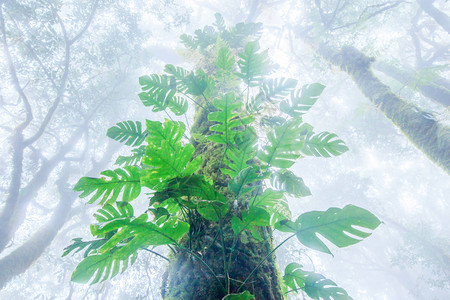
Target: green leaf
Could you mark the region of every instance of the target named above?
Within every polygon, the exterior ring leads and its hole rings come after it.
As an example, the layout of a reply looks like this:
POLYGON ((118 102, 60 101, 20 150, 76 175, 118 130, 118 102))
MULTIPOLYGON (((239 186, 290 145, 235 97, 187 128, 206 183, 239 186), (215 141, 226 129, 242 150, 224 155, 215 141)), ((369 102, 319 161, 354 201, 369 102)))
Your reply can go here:
POLYGON ((343 209, 335 208, 329 208, 326 212, 318 211, 313 211, 305 213, 299 216, 295 223, 290 222, 290 230, 285 227, 281 230, 295 233, 299 241, 304 245, 308 247, 322 252, 331 254, 330 250, 325 244, 317 235, 318 233, 324 238, 335 245, 340 248, 349 246, 357 243, 372 234, 359 228, 373 230, 380 225, 380 220, 370 212, 362 208, 351 205, 346 205, 343 209))
POLYGON ((255 132, 253 128, 249 127, 245 129, 245 131, 236 133, 234 140, 234 144, 229 147, 226 152, 226 157, 224 160, 225 165, 230 169, 225 168, 221 168, 221 172, 224 174, 229 175, 232 179, 238 175, 241 171, 247 167, 251 160, 255 158, 256 154, 256 147, 257 137, 255 132))
POLYGON ((229 294, 222 298, 222 300, 248 300, 255 299, 255 295, 254 297, 249 291, 245 291, 239 294, 229 294))
POLYGON ((74 191, 81 192, 80 198, 84 198, 94 193, 94 194, 87 203, 93 203, 100 198, 99 204, 110 204, 115 202, 123 189, 123 193, 122 197, 123 201, 128 202, 133 200, 139 196, 141 189, 140 172, 138 168, 131 166, 127 166, 127 167, 104 171, 100 174, 106 176, 100 178, 82 177, 77 183, 74 188, 74 191))
POLYGON ((226 47, 221 47, 218 53, 218 56, 215 63, 218 68, 225 72, 232 72, 234 69, 235 60, 230 50, 226 47))
POLYGON ((146 146, 142 145, 137 148, 131 150, 132 154, 133 155, 127 156, 119 156, 116 160, 115 164, 121 166, 137 166, 141 165, 142 159, 145 153, 145 150, 146 146))
POLYGON ((192 159, 195 149, 192 144, 188 144, 185 146, 181 146, 181 143, 177 143, 172 146, 169 143, 162 141, 161 147, 156 147, 152 145, 147 146, 146 153, 143 159, 143 164, 150 167, 150 168, 142 170, 142 184, 152 189, 160 189, 157 187, 166 180, 177 177, 187 176, 193 174, 201 166, 201 156, 198 156, 192 159))
POLYGON ((197 205, 197 210, 202 217, 210 221, 212 221, 216 222, 220 220, 220 218, 224 217, 230 208, 226 202, 226 200, 223 196, 223 198, 217 198, 220 200, 203 200, 198 202, 197 205))
POLYGON ((172 99, 176 92, 176 86, 174 78, 166 75, 161 75, 153 74, 149 76, 146 75, 139 78, 139 82, 142 87, 143 92, 139 94, 140 99, 145 106, 153 106, 152 112, 156 112, 165 110, 169 105, 169 103, 172 99))
POLYGON ((251 186, 247 186, 247 185, 255 182, 262 179, 260 178, 263 177, 259 175, 259 169, 254 166, 250 166, 238 172, 240 173, 228 182, 228 187, 236 196, 238 198, 251 192, 258 186, 255 185, 251 186))
POLYGON ((171 65, 166 65, 166 72, 168 70, 173 72, 174 76, 161 75, 153 74, 149 76, 143 76, 139 79, 143 92, 138 95, 145 106, 154 106, 152 111, 156 112, 163 111, 168 108, 177 116, 184 114, 188 109, 188 103, 186 99, 175 95, 177 91, 177 79, 182 76, 187 76, 183 73, 185 69, 175 67, 171 65))
POLYGON ((242 103, 237 101, 236 96, 232 93, 227 93, 219 98, 214 100, 213 105, 219 111, 215 111, 208 114, 208 121, 216 122, 219 123, 210 127, 210 131, 217 132, 220 134, 215 134, 208 136, 208 140, 229 145, 234 143, 234 138, 237 133, 236 128, 243 125, 248 124, 249 120, 240 118, 240 114, 234 111, 237 110, 242 106, 242 103))
POLYGON ((178 199, 179 203, 192 209, 196 209, 203 217, 211 221, 218 221, 220 216, 224 216, 228 210, 228 205, 225 196, 217 192, 214 187, 210 182, 206 181, 204 177, 200 175, 192 175, 184 177, 174 178, 166 182, 165 188, 155 193, 150 202, 151 205, 155 203, 160 204, 171 199, 178 199), (188 198, 188 200, 184 200, 180 198, 188 198))
POLYGON ((225 22, 221 14, 220 13, 216 13, 214 14, 215 18, 215 22, 213 24, 219 32, 222 31, 224 31, 226 29, 225 22))
POLYGON ((137 121, 138 122, 130 121, 118 122, 114 127, 109 128, 106 135, 111 138, 117 141, 124 143, 128 146, 134 146, 132 147, 139 146, 144 141, 147 135, 147 131, 142 131, 142 127, 141 122, 137 121))
POLYGON ((257 196, 253 205, 255 206, 264 208, 267 212, 271 214, 271 223, 274 224, 280 220, 286 219, 291 219, 291 213, 288 202, 284 196, 284 193, 281 191, 275 191, 269 188, 264 191, 262 195, 257 196))
POLYGON ((92 255, 87 257, 82 261, 78 265, 72 274, 71 280, 78 283, 88 283, 92 278, 91 284, 94 284, 98 282, 104 281, 117 275, 121 270, 122 274, 128 267, 130 265, 134 263, 138 255, 135 254, 125 258, 118 258, 115 252, 107 253, 92 255))
POLYGON ((186 98, 179 96, 174 96, 169 102, 169 108, 174 114, 178 116, 182 115, 186 113, 188 109, 188 102, 186 98))
POLYGON ((320 157, 325 157, 338 156, 344 153, 349 150, 348 148, 342 140, 337 138, 337 135, 326 131, 320 133, 315 135, 314 136, 311 130, 307 135, 305 139, 304 147, 302 148, 301 152, 306 155, 320 157))
POLYGON ((242 79, 248 86, 257 86, 262 80, 264 74, 265 76, 269 69, 269 63, 267 50, 260 52, 258 52, 260 48, 258 40, 246 43, 244 52, 237 55, 241 58, 237 62, 241 72, 235 74, 242 79))
POLYGON ((123 220, 119 219, 110 221, 105 224, 101 230, 107 231, 113 228, 118 230, 99 250, 100 253, 106 253, 114 249, 119 248, 116 253, 118 257, 128 257, 137 251, 141 248, 146 248, 150 246, 157 246, 177 243, 176 242, 189 230, 189 224, 179 220, 174 216, 171 217, 161 225, 157 225, 147 221, 147 214, 143 214, 134 220, 123 220))
POLYGON ((315 103, 321 94, 325 87, 325 86, 319 83, 315 83, 308 85, 304 85, 301 90, 293 91, 292 90, 290 100, 285 100, 280 103, 280 107, 281 111, 293 117, 299 117, 306 113, 315 103))
POLYGON ((100 237, 106 237, 108 233, 112 231, 117 229, 117 227, 111 227, 112 221, 116 221, 120 220, 129 223, 134 216, 134 212, 133 207, 129 204, 125 202, 117 202, 116 205, 117 208, 111 205, 107 204, 97 211, 94 215, 98 223, 91 225, 91 231, 92 235, 100 237))
POLYGON ((236 236, 245 229, 253 229, 250 227, 257 226, 270 226, 270 215, 265 209, 255 206, 251 206, 248 211, 241 211, 242 220, 235 216, 233 216, 231 224, 232 224, 232 228, 236 236))
POLYGON ((302 119, 291 119, 280 126, 276 127, 268 133, 267 139, 268 137, 269 144, 264 147, 264 151, 259 153, 258 156, 267 166, 272 166, 280 168, 290 168, 300 156, 300 151, 303 147, 304 143, 302 137, 308 132, 309 128, 307 124, 302 124, 302 119))
POLYGON ((158 121, 154 121, 146 120, 146 125, 148 133, 147 140, 148 144, 157 147, 161 147, 162 143, 167 143, 173 148, 176 144, 180 142, 184 134, 185 130, 185 125, 181 122, 177 122, 165 119, 164 123, 158 121))
POLYGON ((239 48, 243 47, 244 42, 248 41, 249 37, 253 37, 255 39, 259 39, 262 33, 262 23, 245 23, 241 22, 236 24, 235 26, 226 31, 222 32, 221 36, 231 47, 235 48, 239 48))
POLYGON ((280 170, 271 174, 271 182, 274 187, 279 190, 284 191, 293 196, 300 197, 304 197, 312 195, 309 188, 305 185, 302 178, 298 177, 292 172, 288 170, 280 170))
POLYGON ((289 78, 280 78, 272 79, 272 78, 265 81, 262 87, 262 90, 267 101, 281 100, 285 98, 289 93, 291 91, 295 88, 297 84, 297 80, 289 78))
POLYGON ((76 238, 72 240, 73 242, 72 244, 64 248, 64 252, 62 256, 63 257, 69 254, 70 252, 75 251, 74 254, 77 253, 86 248, 85 252, 84 252, 83 256, 86 257, 93 251, 101 247, 107 240, 108 239, 102 239, 90 241, 84 241, 83 242, 81 238, 76 238))
POLYGON ((352 299, 343 288, 338 287, 332 280, 326 279, 323 275, 316 273, 302 270, 302 265, 295 263, 291 263, 285 268, 285 272, 283 279, 286 285, 294 291, 304 290, 310 298, 318 300, 322 299, 327 300, 352 300, 352 299))

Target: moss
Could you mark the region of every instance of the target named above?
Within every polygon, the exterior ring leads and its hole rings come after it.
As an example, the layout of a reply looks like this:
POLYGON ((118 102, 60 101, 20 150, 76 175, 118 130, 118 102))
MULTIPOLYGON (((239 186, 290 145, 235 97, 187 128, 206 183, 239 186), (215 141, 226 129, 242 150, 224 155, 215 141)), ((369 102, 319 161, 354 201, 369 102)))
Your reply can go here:
POLYGON ((412 143, 424 153, 434 162, 450 174, 450 127, 440 122, 430 113, 392 93, 391 89, 380 81, 371 71, 371 65, 373 58, 368 57, 354 47, 347 46, 343 47, 340 51, 336 51, 332 48, 321 43, 318 47, 316 44, 317 51, 321 56, 350 75, 363 93, 369 99, 397 126, 412 143))

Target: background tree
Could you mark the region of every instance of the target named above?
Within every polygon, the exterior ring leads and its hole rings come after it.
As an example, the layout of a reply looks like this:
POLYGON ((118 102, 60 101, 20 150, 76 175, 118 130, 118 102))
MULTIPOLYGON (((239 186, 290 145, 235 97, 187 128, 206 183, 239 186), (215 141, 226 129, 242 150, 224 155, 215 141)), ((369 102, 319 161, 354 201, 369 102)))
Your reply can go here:
MULTIPOLYGON (((298 78, 301 83, 322 82, 327 86, 321 98, 304 118, 321 130, 333 129, 347 144, 351 150, 338 158, 324 161, 317 159, 299 161, 293 171, 304 178, 313 195, 301 200, 288 199, 294 215, 306 210, 324 210, 330 206, 342 206, 351 201, 376 213, 385 223, 373 237, 357 247, 336 251, 333 259, 299 247, 294 241, 288 241, 276 256, 282 270, 289 263, 287 256, 302 263, 307 269, 326 274, 357 299, 401 299, 448 298, 448 285, 444 284, 446 277, 435 266, 442 265, 434 251, 415 251, 414 239, 388 221, 393 219, 412 232, 422 228, 424 235, 436 237, 432 242, 445 250, 449 235, 445 225, 448 213, 448 176, 435 166, 419 151, 359 92, 350 77, 317 56, 311 48, 295 38, 292 25, 309 20, 318 12, 315 6, 309 11, 305 5, 309 2, 289 1, 257 1, 253 2, 234 0, 219 3, 198 1, 190 2, 173 0, 148 2, 154 7, 134 10, 142 16, 138 28, 151 30, 152 35, 141 45, 156 55, 155 59, 145 59, 144 68, 138 74, 160 72, 167 61, 178 65, 176 38, 182 33, 190 32, 214 21, 214 13, 220 11, 230 25, 245 20, 252 14, 254 21, 263 21, 265 26, 261 47, 271 49, 273 60, 280 68, 277 76, 298 78), (182 23, 182 27, 170 26, 171 20, 190 20, 191 24, 182 23), (166 4, 172 9, 163 11, 166 4), (162 12, 155 17, 155 11, 162 12)), ((446 41, 445 31, 424 11, 417 22, 420 51, 416 51, 411 32, 419 6, 411 0, 366 20, 362 18, 354 25, 333 32, 332 45, 337 50, 343 45, 352 45, 366 55, 404 70, 414 70, 414 80, 407 86, 375 70, 375 75, 400 97, 434 114, 437 119, 443 122, 448 118, 448 110, 430 101, 417 90, 420 84, 432 83, 448 76, 446 41), (416 65, 417 53, 426 61, 434 62, 432 66, 421 68, 416 65)), ((70 241, 70 237, 81 235, 86 238, 90 235, 81 224, 90 222, 90 211, 75 209, 73 215, 43 254, 28 270, 13 280, 0 291, 0 296, 5 298, 56 297, 111 299, 150 298, 159 299, 160 276, 164 269, 164 261, 149 252, 141 254, 135 264, 119 278, 91 287, 70 283, 70 274, 78 260, 60 259, 61 249, 70 241)), ((20 245, 37 226, 43 215, 39 209, 30 210, 15 238, 15 245, 20 245)), ((396 1, 350 1, 351 6, 358 9, 343 10, 341 16, 354 23, 364 11, 377 8, 368 6, 396 1)), ((39 202, 51 206, 55 201, 56 189, 40 189, 39 202)), ((112 120, 95 127, 89 135, 105 136, 104 128, 127 118, 112 115, 112 120)), ((8 165, 9 143, 3 140, 0 161, 2 167, 8 165)), ((436 0, 432 5, 448 14, 448 6, 444 0, 436 0)), ((332 12, 338 1, 321 1, 328 10, 332 12)), ((80 175, 86 175, 87 169, 70 176, 69 182, 74 184, 80 175)), ((98 146, 89 147, 90 151, 100 151, 105 143, 99 141, 98 146)), ((19 52, 16 56, 30 71, 34 66, 21 59, 19 52)), ((137 110, 132 107, 134 99, 127 108, 137 117, 137 110)), ((103 31, 88 30, 84 36, 98 34, 103 31)), ((9 180, 8 168, 2 168, 4 179, 9 180)), ((321 40, 330 40, 330 32, 324 32, 321 40)), ((152 114, 139 110, 142 119, 152 114)), ((56 168, 52 176, 56 181, 60 168, 56 168)), ((3 88, 2 99, 11 99, 3 88)), ((14 245, 3 252, 2 257, 13 250, 14 245)), ((2 111, 2 123, 9 116, 2 111)), ((274 235, 276 243, 281 242, 280 236, 274 235)), ((4 74, 8 71, 5 66, 0 69, 4 74)), ((137 74, 131 83, 136 83, 137 74)), ((192 124, 191 114, 187 117, 192 124)))

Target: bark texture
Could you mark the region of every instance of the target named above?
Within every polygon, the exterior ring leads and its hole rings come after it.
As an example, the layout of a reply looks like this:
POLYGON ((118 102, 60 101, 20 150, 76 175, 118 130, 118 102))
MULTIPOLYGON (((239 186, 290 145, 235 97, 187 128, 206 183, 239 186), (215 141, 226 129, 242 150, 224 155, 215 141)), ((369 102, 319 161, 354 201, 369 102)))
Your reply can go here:
MULTIPOLYGON (((233 232, 231 226, 231 218, 247 205, 243 204, 238 206, 231 206, 221 225, 222 234, 218 234, 220 224, 212 223, 200 218, 191 227, 192 240, 189 244, 187 236, 180 242, 183 247, 189 248, 205 261, 214 272, 221 283, 213 276, 211 271, 195 257, 183 251, 171 254, 169 266, 163 278, 162 295, 164 299, 221 299, 230 291, 235 292, 246 278, 258 264, 273 248, 270 228, 260 228, 260 235, 267 239, 263 242, 259 242, 250 235, 245 235, 246 239, 237 241, 234 251, 231 250, 233 243, 233 232), (226 262, 230 261, 230 266, 227 272, 224 262, 224 257, 226 262), (230 286, 229 291, 224 289, 227 281, 230 286), (222 244, 226 245, 224 250, 222 244)), ((246 290, 250 291, 256 298, 262 300, 283 299, 281 289, 279 273, 276 266, 275 257, 272 256, 261 265, 239 292, 246 290)), ((228 177, 222 174, 219 170, 222 166, 222 158, 224 150, 223 146, 214 144, 210 142, 202 142, 193 140, 197 155, 202 154, 203 162, 199 173, 215 181, 217 188, 233 203, 231 193, 227 190, 228 177)), ((202 109, 197 109, 192 132, 208 135, 209 127, 212 123, 207 121, 207 113, 202 109)))
POLYGON ((428 14, 440 25, 450 34, 450 17, 446 14, 438 9, 433 5, 434 0, 417 0, 418 3, 423 10, 428 14))
POLYGON ((374 60, 366 56, 354 47, 348 46, 344 46, 339 52, 324 44, 315 44, 307 39, 319 55, 351 76, 356 84, 363 93, 369 99, 398 127, 411 142, 431 159, 436 164, 450 174, 450 128, 436 120, 433 115, 423 110, 415 105, 404 100, 392 93, 389 87, 382 83, 371 71, 371 64, 374 60))
POLYGON ((400 69, 396 67, 386 63, 377 61, 372 65, 375 69, 393 78, 404 85, 408 86, 414 84, 416 89, 417 89, 425 96, 436 102, 445 106, 450 106, 450 84, 443 78, 438 77, 431 81, 425 83, 421 82, 415 84, 415 75, 413 70, 409 71, 400 69))

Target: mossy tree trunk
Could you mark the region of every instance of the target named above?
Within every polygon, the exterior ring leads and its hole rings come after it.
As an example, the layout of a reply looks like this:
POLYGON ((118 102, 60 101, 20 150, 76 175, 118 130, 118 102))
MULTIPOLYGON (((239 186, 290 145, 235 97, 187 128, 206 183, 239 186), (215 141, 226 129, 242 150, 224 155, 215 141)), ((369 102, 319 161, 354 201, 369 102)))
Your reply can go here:
POLYGON ((450 128, 446 125, 440 122, 431 114, 417 106, 399 97, 392 92, 389 87, 381 82, 373 73, 371 69, 372 58, 368 57, 352 46, 344 46, 338 51, 322 43, 318 43, 303 35, 302 38, 315 49, 316 53, 329 62, 350 75, 356 84, 366 97, 380 109, 403 133, 414 145, 424 153, 436 164, 450 174, 450 128))
MULTIPOLYGON (((233 249, 234 235, 231 226, 231 219, 233 215, 239 215, 239 211, 244 208, 245 204, 241 207, 236 204, 231 204, 228 212, 223 218, 222 222, 213 223, 199 217, 196 222, 191 223, 190 240, 187 236, 179 243, 197 254, 204 262, 184 251, 170 253, 170 262, 163 279, 162 293, 163 299, 221 299, 229 293, 240 293, 247 290, 253 294, 256 299, 283 299, 280 282, 281 282, 274 255, 270 255, 253 274, 241 288, 241 285, 264 258, 270 253, 273 248, 271 232, 270 228, 261 227, 260 232, 265 241, 259 242, 249 234, 242 238, 238 238, 233 249), (225 244, 225 249, 221 246, 225 244), (228 285, 228 290, 224 287, 228 285)), ((233 203, 232 194, 227 187, 229 177, 222 174, 218 168, 225 167, 222 161, 225 146, 209 142, 204 142, 193 140, 197 155, 202 154, 203 162, 199 173, 214 181, 218 190, 229 198, 229 202, 233 203)), ((205 136, 209 134, 209 127, 213 124, 207 121, 207 113, 202 109, 198 107, 191 132, 205 136)))
POLYGON ((374 69, 379 71, 393 78, 404 85, 408 86, 412 85, 420 91, 423 95, 440 104, 446 106, 450 106, 450 94, 449 85, 444 78, 438 77, 428 82, 417 82, 416 84, 415 71, 413 70, 403 70, 387 63, 378 61, 373 64, 374 69))

